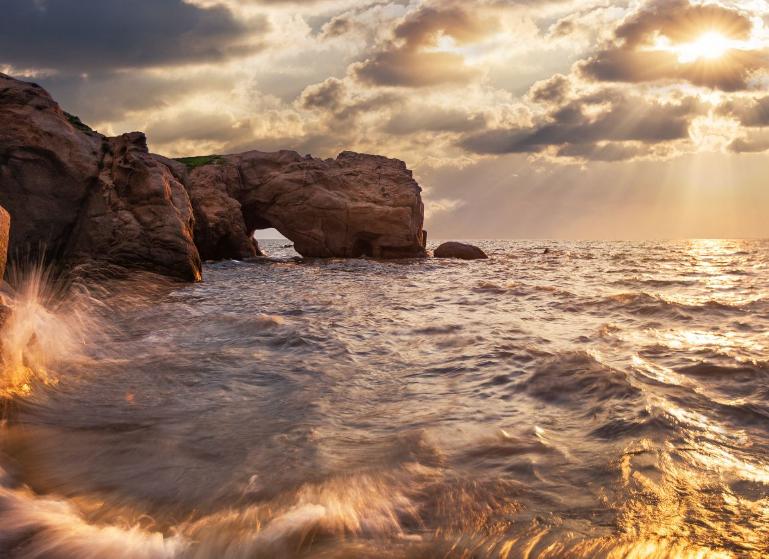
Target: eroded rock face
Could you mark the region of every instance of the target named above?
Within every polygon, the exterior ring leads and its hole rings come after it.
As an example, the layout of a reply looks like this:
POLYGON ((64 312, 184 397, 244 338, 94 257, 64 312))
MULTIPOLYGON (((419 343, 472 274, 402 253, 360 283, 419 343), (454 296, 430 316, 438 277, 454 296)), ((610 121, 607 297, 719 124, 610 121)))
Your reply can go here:
MULTIPOLYGON (((2 284, 6 266, 9 234, 10 230, 10 215, 0 206, 0 284, 2 284)), ((0 331, 3 327, 10 316, 10 309, 5 305, 5 301, 2 295, 0 295, 0 331)), ((2 353, 2 341, 0 338, 0 356, 2 353)))
POLYGON ((201 261, 193 240, 194 217, 191 204, 185 188, 165 165, 159 163, 148 153, 145 136, 140 132, 107 139, 109 147, 105 154, 98 179, 98 185, 88 198, 69 243, 67 257, 76 262, 102 260, 125 267, 144 269, 189 281, 201 280, 201 261))
POLYGON ((98 175, 102 148, 102 137, 97 134, 74 128, 47 92, 35 84, 19 81, 0 74, 0 179, 0 203, 13 217, 10 236, 10 247, 24 250, 28 247, 36 250, 42 244, 49 253, 60 253, 64 250, 81 208, 98 175))
POLYGON ((2 283, 5 271, 7 259, 8 245, 10 229, 10 216, 4 208, 0 207, 0 284, 2 283))
POLYGON ((200 277, 200 261, 193 239, 193 216, 190 202, 184 187, 166 166, 156 161, 147 151, 145 136, 139 132, 108 139, 83 125, 75 118, 63 112, 46 91, 35 84, 19 81, 0 73, 0 202, 11 214, 10 248, 21 252, 40 249, 70 266, 85 264, 116 264, 124 267, 145 269, 192 282, 200 277))
POLYGON ((288 151, 269 153, 255 151, 213 158, 213 162, 189 173, 183 164, 148 152, 144 134, 136 132, 108 139, 61 110, 48 93, 38 86, 0 74, 0 202, 11 215, 9 246, 12 251, 40 250, 68 266, 93 265, 116 265, 147 270, 193 282, 201 277, 201 255, 204 259, 249 258, 258 253, 249 236, 254 230, 274 227, 293 241, 297 252, 310 257, 361 257, 395 258, 424 256, 423 211, 420 189, 403 162, 382 157, 345 152, 335 159, 317 159, 288 151))
POLYGON ((440 245, 434 252, 434 256, 438 258, 456 258, 466 260, 487 259, 488 257, 483 250, 476 246, 457 242, 447 242, 440 245))
POLYGON ((240 258, 254 255, 248 236, 253 230, 274 227, 293 242, 298 253, 309 257, 350 257, 403 258, 425 256, 422 233, 423 207, 420 188, 403 162, 383 157, 344 152, 334 159, 303 157, 293 151, 265 152, 252 151, 241 154, 224 156, 214 163, 194 170, 191 174, 190 192, 197 219, 196 242, 203 258, 240 258))

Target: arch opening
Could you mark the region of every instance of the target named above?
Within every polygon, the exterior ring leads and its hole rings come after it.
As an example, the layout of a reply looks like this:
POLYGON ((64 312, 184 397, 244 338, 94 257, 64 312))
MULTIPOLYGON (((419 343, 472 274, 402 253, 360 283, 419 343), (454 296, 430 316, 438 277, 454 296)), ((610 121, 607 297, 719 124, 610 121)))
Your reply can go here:
POLYGON ((357 258, 364 256, 373 257, 374 253, 374 249, 372 243, 365 239, 358 238, 354 243, 352 253, 352 257, 357 258))

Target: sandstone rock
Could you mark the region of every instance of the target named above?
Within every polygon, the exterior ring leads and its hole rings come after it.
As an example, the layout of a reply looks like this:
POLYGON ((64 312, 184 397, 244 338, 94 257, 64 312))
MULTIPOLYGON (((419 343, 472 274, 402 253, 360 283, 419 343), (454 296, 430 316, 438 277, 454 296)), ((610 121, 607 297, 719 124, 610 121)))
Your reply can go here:
POLYGON ((136 132, 108 139, 109 148, 103 159, 97 188, 93 190, 86 203, 70 240, 67 255, 73 262, 103 261, 129 268, 144 269, 189 281, 201 280, 201 261, 193 240, 193 211, 186 190, 166 166, 158 162, 148 153, 144 134, 136 132))
POLYGON ((252 151, 241 154, 222 156, 218 162, 195 169, 191 174, 190 192, 196 216, 196 242, 203 258, 236 258, 253 255, 246 242, 254 230, 274 227, 293 242, 298 253, 310 257, 356 257, 397 258, 425 256, 422 231, 423 211, 420 188, 403 162, 383 157, 344 152, 335 159, 321 160, 289 151, 269 152, 252 151))
POLYGON ((43 244, 48 254, 59 254, 65 250, 68 239, 88 192, 96 183, 102 151, 102 137, 96 133, 75 128, 47 92, 35 84, 19 81, 0 74, 0 188, 0 203, 12 216, 10 239, 11 250, 39 249, 43 244))
POLYGON ((230 259, 243 260, 257 255, 249 237, 244 220, 241 205, 236 198, 240 180, 237 168, 231 166, 209 165, 194 170, 191 179, 190 195, 196 219, 194 239, 202 259, 207 260, 217 260, 230 259), (231 195, 228 186, 234 189, 231 195))
POLYGON ((190 172, 183 163, 148 153, 145 135, 136 132, 108 139, 61 110, 48 93, 38 86, 0 74, 0 202, 11 214, 10 250, 41 250, 66 265, 118 266, 148 270, 186 280, 200 279, 201 255, 204 259, 249 258, 258 254, 250 236, 254 230, 273 227, 292 240, 299 254, 312 257, 360 257, 395 258, 425 256, 421 191, 403 162, 383 157, 344 152, 335 159, 317 159, 288 151, 269 153, 252 151, 237 155, 202 157, 204 164, 190 172))
MULTIPOLYGON (((8 249, 8 244, 10 228, 10 216, 4 208, 0 207, 0 284, 2 284, 6 266, 8 249)), ((2 304, 2 299, 0 296, 0 307, 2 304)))
POLYGON ((192 239, 194 218, 186 190, 167 165, 161 164, 147 152, 146 139, 142 133, 127 134, 116 138, 107 138, 84 125, 77 119, 63 112, 46 91, 35 84, 19 81, 0 73, 0 203, 11 214, 10 250, 40 250, 70 266, 85 264, 114 264, 131 268, 140 268, 186 280, 200 279, 200 260, 192 239))
POLYGON ((467 260, 483 259, 487 259, 488 257, 482 249, 472 245, 456 242, 447 242, 440 245, 434 252, 434 256, 438 258, 455 258, 467 260))

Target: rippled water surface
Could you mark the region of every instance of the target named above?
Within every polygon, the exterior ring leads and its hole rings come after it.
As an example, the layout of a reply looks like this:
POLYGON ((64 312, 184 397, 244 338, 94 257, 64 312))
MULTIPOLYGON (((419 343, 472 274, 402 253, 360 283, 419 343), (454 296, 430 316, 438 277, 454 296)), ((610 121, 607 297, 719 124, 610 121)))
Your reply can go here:
POLYGON ((6 290, 15 314, 3 333, 2 424, 0 431, 0 556, 16 558, 252 558, 272 557, 379 558, 670 557, 674 558, 767 557, 769 548, 769 241, 594 242, 478 241, 491 256, 488 261, 290 261, 291 250, 274 241, 265 248, 284 262, 207 264, 203 283, 180 286, 146 278, 37 293, 36 281, 6 290))

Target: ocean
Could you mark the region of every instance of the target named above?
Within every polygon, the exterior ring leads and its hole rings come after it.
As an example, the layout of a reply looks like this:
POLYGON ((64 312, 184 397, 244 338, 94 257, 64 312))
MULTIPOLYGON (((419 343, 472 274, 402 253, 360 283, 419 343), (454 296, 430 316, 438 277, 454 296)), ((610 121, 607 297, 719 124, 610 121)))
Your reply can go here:
POLYGON ((720 558, 769 556, 769 240, 578 242, 538 241, 472 241, 489 253, 489 260, 296 260, 286 240, 262 242, 273 261, 206 263, 203 282, 183 286, 138 273, 130 280, 60 285, 40 274, 14 273, 4 295, 16 313, 2 335, 4 367, 0 380, 0 557, 37 558, 720 558))

